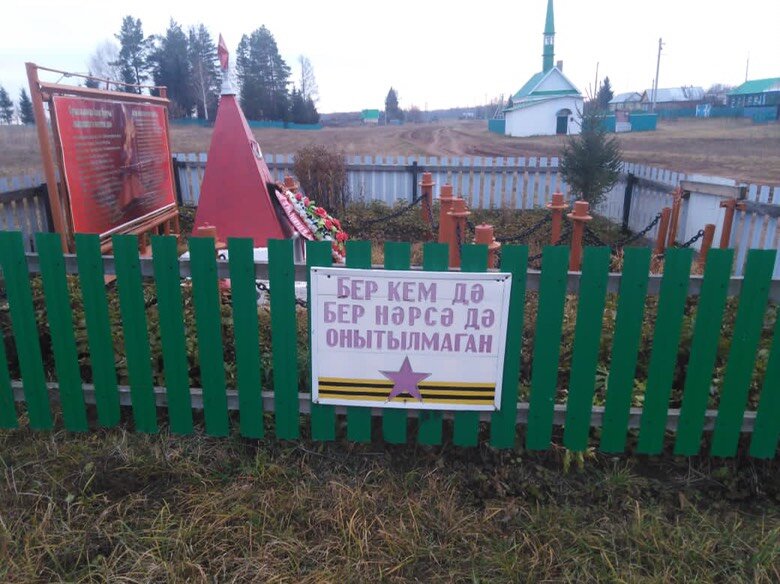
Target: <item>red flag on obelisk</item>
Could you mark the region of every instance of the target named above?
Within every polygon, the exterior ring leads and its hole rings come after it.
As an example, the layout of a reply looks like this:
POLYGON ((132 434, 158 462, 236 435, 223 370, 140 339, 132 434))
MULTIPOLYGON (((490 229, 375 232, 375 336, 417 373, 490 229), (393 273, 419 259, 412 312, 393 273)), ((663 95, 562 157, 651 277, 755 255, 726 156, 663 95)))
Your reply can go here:
MULTIPOLYGON (((220 99, 205 170, 193 230, 208 224, 216 227, 219 238, 223 240, 229 237, 252 237, 255 247, 266 246, 268 239, 287 237, 277 215, 266 185, 274 182, 265 162, 259 145, 255 140, 235 95, 227 82, 220 99)), ((228 74, 228 54, 224 41, 220 35, 218 53, 224 76, 228 74)))

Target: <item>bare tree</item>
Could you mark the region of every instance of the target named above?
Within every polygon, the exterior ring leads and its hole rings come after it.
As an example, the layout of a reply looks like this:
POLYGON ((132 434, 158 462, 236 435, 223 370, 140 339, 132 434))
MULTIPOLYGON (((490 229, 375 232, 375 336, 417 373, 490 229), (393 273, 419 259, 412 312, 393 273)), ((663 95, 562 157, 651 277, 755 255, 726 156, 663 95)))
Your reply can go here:
POLYGON ((311 99, 316 104, 319 99, 318 87, 311 62, 306 56, 300 55, 298 60, 301 69, 300 88, 304 101, 311 99))
POLYGON ((97 45, 96 49, 89 58, 88 64, 88 68, 91 74, 97 77, 114 80, 121 80, 121 71, 119 66, 115 64, 118 60, 119 56, 119 46, 114 40, 105 40, 97 45))

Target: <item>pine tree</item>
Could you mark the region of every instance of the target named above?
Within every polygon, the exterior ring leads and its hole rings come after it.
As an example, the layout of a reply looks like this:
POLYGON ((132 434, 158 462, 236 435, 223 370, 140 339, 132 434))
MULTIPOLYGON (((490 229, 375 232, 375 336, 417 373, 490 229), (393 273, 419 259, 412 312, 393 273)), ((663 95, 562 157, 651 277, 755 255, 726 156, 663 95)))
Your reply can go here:
POLYGON ((292 122, 302 124, 307 123, 307 117, 306 102, 303 97, 303 94, 295 88, 292 89, 290 101, 290 118, 292 122))
POLYGON ((606 76, 600 87, 596 97, 596 106, 598 110, 603 112, 608 111, 609 103, 614 97, 609 78, 606 76))
POLYGON ((560 154, 560 172, 563 179, 569 186, 571 191, 594 206, 601 202, 606 194, 618 181, 622 155, 619 143, 615 136, 608 136, 603 123, 604 119, 602 115, 590 113, 583 115, 581 133, 569 136, 560 154))
POLYGON ((14 114, 14 105, 7 92, 4 87, 0 86, 0 122, 7 124, 11 124, 13 122, 14 114))
POLYGON ((90 78, 85 79, 84 83, 84 87, 92 89, 99 89, 101 85, 99 81, 91 77, 94 73, 89 69, 88 74, 90 78))
MULTIPOLYGON (((123 20, 119 34, 115 35, 120 43, 119 58, 110 64, 119 68, 122 81, 128 84, 140 84, 147 79, 149 44, 149 40, 144 38, 141 19, 134 19, 130 16, 125 16, 123 20)), ((141 93, 141 88, 126 86, 125 91, 136 93, 141 93)))
POLYGON ((155 85, 167 87, 167 95, 171 102, 170 112, 173 117, 187 117, 194 108, 195 103, 191 81, 191 74, 188 47, 188 39, 180 25, 171 19, 167 30, 164 36, 154 38, 154 44, 149 54, 148 61, 155 85))
POLYGON ((36 123, 35 121, 32 102, 25 89, 21 88, 18 106, 21 123, 27 125, 36 123))
POLYGON ((403 113, 399 107, 399 103, 397 93, 395 89, 391 87, 386 97, 385 104, 385 113, 387 121, 394 120, 403 120, 403 113))
POLYGON ((210 34, 204 25, 200 23, 197 27, 191 27, 188 32, 189 58, 190 64, 192 89, 198 118, 207 120, 213 118, 217 105, 221 82, 221 77, 216 46, 210 34))
POLYGON ((320 114, 317 110, 316 105, 313 99, 310 97, 305 100, 306 121, 305 123, 311 124, 315 124, 319 123, 320 118, 320 114))
POLYGON ((242 108, 249 119, 262 120, 286 120, 289 116, 289 94, 287 88, 291 72, 289 67, 279 53, 275 39, 267 27, 263 26, 249 35, 243 35, 238 47, 236 61, 237 76, 240 87, 240 97, 242 108))

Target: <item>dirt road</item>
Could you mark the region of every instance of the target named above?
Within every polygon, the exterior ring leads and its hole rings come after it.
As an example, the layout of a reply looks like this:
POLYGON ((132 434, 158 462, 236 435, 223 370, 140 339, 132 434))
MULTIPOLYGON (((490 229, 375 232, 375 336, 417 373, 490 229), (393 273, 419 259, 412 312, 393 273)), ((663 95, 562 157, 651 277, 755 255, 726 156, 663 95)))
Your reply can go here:
MULTIPOLYGON (((674 122, 661 122, 657 131, 618 135, 626 160, 689 173, 700 173, 727 177, 749 182, 775 185, 780 184, 780 123, 757 125, 745 120, 721 119, 701 120, 690 119, 674 122)), ((415 155, 455 157, 472 156, 506 157, 553 156, 558 154, 565 138, 556 136, 528 138, 512 138, 488 133, 485 121, 465 121, 401 126, 330 128, 314 131, 263 129, 254 132, 264 152, 293 153, 306 144, 317 144, 338 149, 346 154, 365 155, 415 155)), ((35 170, 41 166, 34 129, 30 127, 0 126, 0 176, 11 176, 35 170)), ((208 151, 211 129, 174 126, 172 130, 172 146, 175 151, 192 152, 208 151)))

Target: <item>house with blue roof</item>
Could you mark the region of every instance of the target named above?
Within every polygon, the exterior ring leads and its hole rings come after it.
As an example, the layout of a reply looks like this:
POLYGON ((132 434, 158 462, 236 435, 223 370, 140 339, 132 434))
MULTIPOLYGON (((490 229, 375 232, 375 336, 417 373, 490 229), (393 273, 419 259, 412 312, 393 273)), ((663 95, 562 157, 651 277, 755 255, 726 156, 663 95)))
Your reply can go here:
POLYGON ((553 0, 548 0, 545 28, 543 36, 543 70, 535 74, 510 98, 504 112, 506 135, 520 137, 541 135, 576 134, 580 132, 580 125, 584 102, 583 96, 577 88, 563 73, 562 60, 554 65, 554 25, 553 0))

